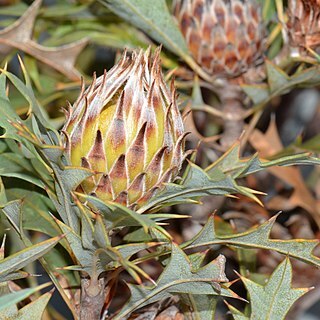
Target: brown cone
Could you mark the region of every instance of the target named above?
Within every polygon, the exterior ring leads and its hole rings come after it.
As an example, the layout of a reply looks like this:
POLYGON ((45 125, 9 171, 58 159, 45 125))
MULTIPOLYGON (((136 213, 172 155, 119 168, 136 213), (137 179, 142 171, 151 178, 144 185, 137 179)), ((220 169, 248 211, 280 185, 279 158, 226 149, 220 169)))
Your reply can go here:
POLYGON ((191 52, 193 56, 200 66, 207 72, 215 76, 231 78, 234 78, 246 72, 249 68, 257 65, 262 62, 264 47, 265 31, 260 12, 261 8, 255 1, 243 0, 174 0, 174 13, 191 52))
POLYGON ((294 47, 299 47, 303 51, 308 48, 318 51, 320 48, 320 0, 288 0, 288 14, 289 20, 287 26, 289 33, 290 45, 294 47))

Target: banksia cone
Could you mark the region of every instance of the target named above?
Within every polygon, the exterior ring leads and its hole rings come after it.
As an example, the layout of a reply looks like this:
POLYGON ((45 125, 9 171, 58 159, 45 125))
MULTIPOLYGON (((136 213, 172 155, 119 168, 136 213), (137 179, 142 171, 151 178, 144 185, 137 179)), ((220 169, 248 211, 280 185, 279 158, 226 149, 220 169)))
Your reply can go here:
POLYGON ((264 49, 264 40, 265 34, 260 11, 260 6, 252 0, 174 0, 174 13, 191 52, 194 58, 203 69, 212 75, 233 78, 240 75, 250 68, 262 62, 262 57, 264 49))
POLYGON ((175 178, 181 166, 184 156, 184 131, 182 119, 177 106, 175 90, 172 83, 170 91, 163 80, 159 58, 160 49, 152 57, 150 52, 134 52, 130 57, 126 52, 116 65, 102 76, 94 80, 87 90, 83 89, 77 101, 67 112, 67 120, 63 130, 65 137, 65 146, 72 165, 88 168, 97 172, 94 176, 84 181, 79 188, 87 194, 93 194, 104 201, 114 201, 133 208, 137 208, 147 201, 160 188, 163 183, 171 181, 175 178))
POLYGON ((290 40, 290 44, 295 47, 299 47, 303 50, 306 48, 310 48, 316 50, 320 48, 320 0, 288 0, 288 12, 289 20, 287 26, 289 33, 290 40))

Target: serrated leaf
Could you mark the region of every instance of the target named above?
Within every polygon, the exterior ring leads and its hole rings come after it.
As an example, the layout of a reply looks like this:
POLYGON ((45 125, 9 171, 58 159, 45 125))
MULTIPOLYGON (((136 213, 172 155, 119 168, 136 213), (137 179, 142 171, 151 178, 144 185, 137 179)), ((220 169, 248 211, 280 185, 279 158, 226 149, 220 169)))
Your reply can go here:
POLYGON ((78 186, 79 186, 82 181, 89 177, 93 175, 93 171, 80 167, 73 167, 65 166, 61 172, 61 176, 59 176, 63 185, 66 189, 67 190, 72 191, 78 186))
POLYGON ((319 66, 315 66, 304 70, 298 69, 297 73, 289 77, 285 72, 270 61, 266 61, 267 70, 268 76, 268 85, 264 84, 244 85, 241 86, 243 90, 252 100, 256 105, 268 103, 271 99, 280 95, 284 94, 290 90, 296 87, 301 87, 314 86, 320 84, 319 66))
POLYGON ((154 240, 152 236, 144 231, 143 228, 138 228, 138 229, 128 233, 129 234, 125 235, 124 240, 129 243, 134 242, 148 242, 154 240))
MULTIPOLYGON (((4 296, 0 297, 0 311, 5 309, 25 299, 35 292, 39 291, 44 288, 48 287, 51 283, 46 283, 44 284, 34 288, 25 289, 11 293, 8 294, 4 296)), ((0 316, 2 316, 1 314, 0 312, 0 316)))
POLYGON ((165 206, 182 203, 192 203, 196 202, 192 198, 198 199, 198 198, 209 195, 224 195, 237 192, 237 186, 232 178, 224 175, 223 174, 214 180, 203 170, 199 167, 191 163, 189 172, 183 184, 180 185, 172 183, 166 184, 164 190, 155 195, 147 204, 138 210, 139 214, 160 206, 165 206))
POLYGON ((61 236, 57 236, 59 237, 52 238, 24 249, 0 261, 0 276, 4 276, 16 271, 24 267, 28 264, 36 260, 41 257, 57 244, 61 240, 61 236))
POLYGON ((81 236, 82 244, 84 249, 92 250, 96 250, 96 245, 93 244, 94 234, 94 226, 92 220, 93 217, 89 215, 93 213, 84 205, 84 204, 79 201, 76 196, 73 195, 73 199, 75 203, 79 210, 79 212, 81 223, 81 236))
POLYGON ((296 73, 290 79, 290 83, 293 85, 310 85, 315 86, 313 85, 318 85, 320 81, 320 76, 319 71, 320 69, 318 65, 317 65, 296 73))
MULTIPOLYGON (((21 204, 21 200, 17 200, 8 203, 2 210, 5 213, 11 224, 20 236, 22 231, 20 224, 22 220, 20 216, 21 204)), ((55 285, 61 295, 73 314, 75 314, 74 308, 62 287, 54 274, 56 265, 50 264, 47 261, 47 259, 41 258, 39 260, 46 271, 55 285)), ((26 246, 32 246, 31 242, 25 236, 24 241, 26 246)), ((48 260, 52 255, 52 248, 49 253, 48 260)), ((68 274, 67 277, 70 281, 70 277, 72 279, 74 278, 68 274)), ((69 252, 71 256, 73 256, 72 252, 69 252)), ((57 259, 54 261, 60 263, 57 259)), ((65 246, 68 251, 69 247, 65 246)), ((64 242, 62 240, 62 245, 64 242)))
POLYGON ((210 195, 224 195, 240 193, 248 197, 261 204, 260 200, 254 194, 264 194, 257 191, 241 186, 236 183, 235 179, 244 177, 250 174, 255 173, 273 166, 286 166, 302 164, 313 165, 320 164, 320 159, 311 157, 309 153, 305 153, 281 157, 273 160, 267 160, 259 159, 257 154, 250 157, 241 159, 239 155, 240 146, 240 142, 237 142, 219 159, 204 170, 192 163, 190 163, 188 172, 182 184, 169 183, 165 185, 164 189, 153 197, 147 204, 140 208, 137 212, 142 213, 152 210, 157 210, 162 207, 183 203, 195 203, 202 197, 210 195))
POLYGON ((222 174, 226 174, 230 175, 234 178, 241 178, 249 175, 266 169, 273 166, 281 166, 304 165, 320 165, 320 159, 311 156, 310 153, 303 153, 280 157, 272 160, 259 159, 257 154, 250 157, 244 158, 240 158, 240 142, 236 142, 227 152, 216 161, 208 167, 205 170, 209 176, 213 178, 217 176, 221 176, 222 174))
POLYGON ((229 245, 250 248, 257 248, 277 251, 278 252, 295 258, 302 261, 318 266, 320 266, 320 258, 314 256, 312 252, 319 242, 318 240, 309 240, 305 239, 291 240, 280 240, 270 239, 270 233, 277 216, 275 216, 261 225, 242 233, 225 236, 217 235, 215 229, 214 218, 210 217, 208 222, 194 239, 183 245, 184 248, 193 248, 205 246, 222 245, 229 245))
POLYGON ((272 274, 265 286, 256 283, 246 278, 241 276, 241 279, 247 288, 250 298, 251 312, 250 319, 255 320, 262 320, 269 319, 280 320, 284 319, 289 310, 297 299, 310 290, 308 289, 294 289, 291 287, 292 275, 292 267, 289 258, 286 258, 276 269, 272 274))
POLYGON ((61 72, 67 77, 74 80, 78 80, 80 76, 79 72, 74 67, 75 60, 81 51, 87 43, 88 39, 83 39, 74 43, 69 44, 58 47, 45 47, 32 40, 33 27, 41 4, 41 0, 35 0, 27 9, 18 20, 0 31, 1 52, 4 54, 8 54, 14 49, 19 49, 61 72))
POLYGON ((223 282, 227 280, 224 274, 224 266, 217 264, 217 267, 214 272, 211 268, 209 272, 204 272, 202 268, 199 274, 197 270, 193 270, 190 262, 188 258, 182 250, 177 245, 173 244, 171 257, 169 262, 159 278, 156 286, 150 287, 145 287, 130 285, 131 297, 119 314, 116 315, 114 319, 119 320, 129 315, 132 311, 159 300, 161 300, 169 297, 173 294, 185 293, 190 294, 197 294, 232 297, 238 297, 230 290, 222 287, 220 292, 216 289, 213 283, 223 282))
POLYGON ((111 10, 118 15, 135 26, 141 29, 158 42, 163 44, 168 49, 182 57, 188 55, 188 50, 183 37, 167 7, 165 0, 149 1, 151 0, 101 0, 100 2, 106 5, 111 10))

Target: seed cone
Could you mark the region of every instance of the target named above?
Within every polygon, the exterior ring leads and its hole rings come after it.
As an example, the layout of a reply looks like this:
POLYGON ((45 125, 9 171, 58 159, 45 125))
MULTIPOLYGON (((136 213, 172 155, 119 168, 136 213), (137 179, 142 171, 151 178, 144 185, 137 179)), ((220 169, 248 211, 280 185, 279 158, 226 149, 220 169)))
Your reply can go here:
POLYGON ((114 201, 136 209, 149 200, 152 195, 161 187, 162 183, 172 181, 176 176, 181 166, 184 156, 184 140, 185 136, 182 119, 177 106, 175 89, 172 82, 170 91, 164 82, 159 59, 160 49, 152 57, 149 50, 145 52, 135 52, 130 56, 125 52, 120 61, 109 71, 102 76, 94 80, 87 90, 83 89, 78 99, 67 112, 67 120, 63 130, 65 137, 65 146, 72 165, 86 167, 98 173, 84 181, 80 187, 87 194, 94 194, 103 201, 114 201))
POLYGON ((298 47, 303 50, 306 48, 310 48, 316 50, 320 48, 320 0, 288 0, 288 12, 289 20, 287 26, 289 32, 290 44, 295 47, 298 47))
POLYGON ((260 11, 260 6, 252 0, 174 0, 174 12, 192 55, 201 67, 210 74, 217 76, 231 78, 237 77, 250 68, 262 62, 262 57, 264 49, 264 40, 265 34, 260 11))

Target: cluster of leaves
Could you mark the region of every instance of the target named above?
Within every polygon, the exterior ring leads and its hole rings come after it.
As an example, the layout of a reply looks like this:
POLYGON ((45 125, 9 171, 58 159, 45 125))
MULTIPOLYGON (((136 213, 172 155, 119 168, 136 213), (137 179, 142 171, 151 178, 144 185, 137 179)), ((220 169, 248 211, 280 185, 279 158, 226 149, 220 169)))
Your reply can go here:
MULTIPOLYGON (((147 47, 151 39, 167 48, 163 55, 164 67, 172 69, 184 63, 208 83, 214 83, 213 79, 202 71, 189 54, 183 38, 171 15, 165 0, 102 0, 98 2, 78 4, 61 1, 50 7, 40 10, 41 1, 36 0, 28 7, 22 3, 4 8, 3 13, 8 17, 1 22, 5 29, 0 31, 0 51, 6 55, 5 60, 11 60, 17 49, 27 54, 21 67, 24 80, 3 69, 0 78, 0 103, 1 107, 0 126, 3 131, 0 147, 1 205, 1 222, 4 228, 9 227, 14 231, 8 233, 16 251, 4 259, 4 241, 0 258, 0 316, 18 319, 40 319, 53 292, 40 295, 20 310, 16 305, 44 287, 12 291, 13 280, 34 278, 35 270, 21 271, 35 260, 39 261, 75 318, 79 316, 77 308, 77 293, 81 280, 78 274, 90 276, 90 286, 95 286, 103 273, 108 273, 108 285, 112 288, 114 279, 122 272, 130 290, 130 298, 110 318, 123 320, 139 309, 174 296, 179 296, 181 303, 195 314, 197 319, 213 319, 216 313, 216 304, 220 298, 243 299, 230 288, 233 283, 226 278, 226 257, 216 254, 212 259, 204 248, 216 249, 226 246, 238 252, 248 249, 267 249, 283 254, 283 260, 264 284, 253 281, 244 271, 239 276, 248 291, 248 303, 243 313, 227 302, 229 309, 235 319, 283 319, 294 302, 309 289, 291 289, 292 266, 289 257, 320 267, 320 259, 312 253, 319 242, 315 240, 292 240, 270 239, 270 233, 275 223, 275 217, 244 232, 238 232, 212 215, 203 228, 190 240, 177 244, 163 225, 163 221, 185 218, 187 216, 165 212, 162 208, 175 205, 199 203, 206 196, 227 196, 240 194, 259 202, 259 192, 242 185, 243 178, 274 166, 309 165, 320 165, 320 160, 305 152, 294 154, 289 150, 269 160, 263 159, 256 155, 240 158, 240 144, 236 143, 228 152, 204 169, 190 162, 181 181, 169 184, 147 204, 136 212, 115 203, 105 203, 94 197, 74 192, 80 182, 92 174, 88 169, 71 167, 64 157, 60 136, 56 129, 60 126, 62 119, 56 107, 65 104, 60 101, 66 98, 73 99, 74 88, 78 88, 79 69, 73 65, 77 56, 82 51, 80 72, 88 71, 93 52, 91 47, 84 50, 84 44, 121 48, 147 47), (162 267, 157 281, 143 269, 143 264, 156 260, 162 267), (46 30, 46 40, 39 46, 30 34, 42 34, 46 30), (115 242, 113 236, 127 229, 125 238, 115 242), (22 15, 13 25, 11 16, 22 15), (56 28, 56 18, 62 23, 56 28), (64 75, 53 73, 53 69, 64 75), (67 76, 71 82, 64 82, 67 76)), ((242 86, 254 104, 247 117, 253 115, 253 121, 271 100, 297 87, 314 86, 319 84, 319 67, 301 65, 293 75, 287 65, 287 74, 273 62, 266 62, 267 79, 264 84, 242 86)), ((265 1, 265 17, 274 31, 280 26, 269 18, 275 16, 274 1, 265 1)), ((273 41, 272 53, 279 51, 273 41)), ((106 302, 111 304, 112 290, 106 302)), ((303 152, 309 148, 300 145, 303 152)))

